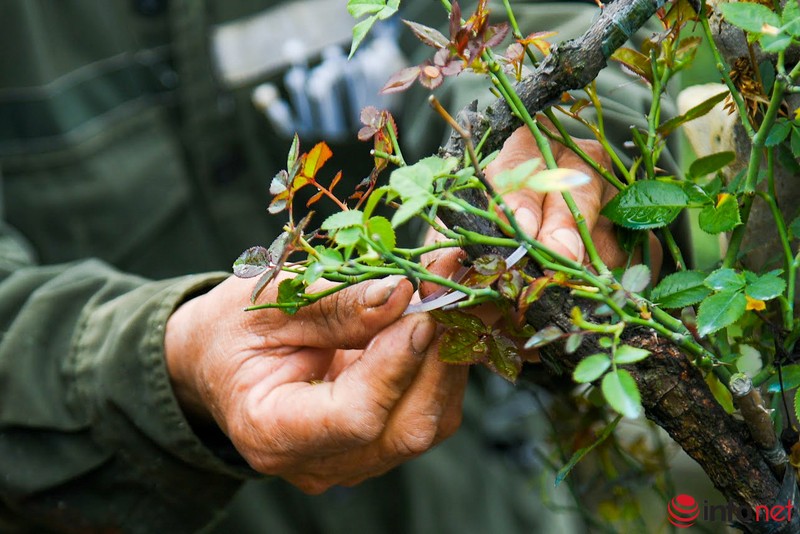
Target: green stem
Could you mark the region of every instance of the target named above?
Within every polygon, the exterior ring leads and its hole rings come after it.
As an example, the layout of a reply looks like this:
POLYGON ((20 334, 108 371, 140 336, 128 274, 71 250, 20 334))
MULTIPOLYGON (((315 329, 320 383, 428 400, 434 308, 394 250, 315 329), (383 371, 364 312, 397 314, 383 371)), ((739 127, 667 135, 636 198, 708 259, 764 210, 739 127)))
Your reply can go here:
MULTIPOLYGON (((712 45, 711 50, 715 60, 716 67, 721 75, 724 82, 728 88, 731 96, 735 104, 740 117, 740 121, 750 139, 755 135, 755 132, 749 118, 744 101, 740 93, 733 83, 730 77, 724 61, 717 47, 712 45)), ((715 42, 713 34, 707 17, 701 14, 700 19, 701 23, 707 42, 711 43, 715 42)))
MULTIPOLYGON (((742 224, 736 227, 732 233, 727 253, 723 262, 723 267, 732 267, 738 257, 739 251, 747 226, 752 205, 761 164, 762 155, 766 140, 774 123, 782 103, 786 87, 794 81, 800 73, 800 63, 798 63, 786 78, 780 75, 776 78, 770 102, 758 131, 752 137, 752 142, 744 189, 744 198, 741 213, 742 224)), ((784 53, 780 52, 778 58, 779 67, 783 64, 784 53)))
POLYGON ((610 184, 619 190, 625 189, 625 185, 611 172, 593 159, 578 145, 567 131, 561 122, 555 115, 552 109, 548 108, 544 113, 546 117, 550 120, 558 131, 561 136, 557 140, 579 156, 579 157, 610 184))
MULTIPOLYGON (((509 1, 510 0, 503 0, 503 2, 509 22, 512 28, 513 35, 516 39, 521 40, 525 39, 521 32, 514 13, 509 1)), ((533 53, 527 45, 523 45, 527 56, 533 65, 538 67, 538 61, 533 53)))
POLYGON ((670 228, 667 226, 662 229, 662 234, 664 237, 666 246, 676 265, 677 270, 681 271, 686 269, 686 264, 679 246, 678 245, 670 228))
POLYGON ((392 121, 388 121, 387 127, 386 129, 388 133, 394 150, 397 158, 399 159, 399 163, 392 162, 399 166, 406 166, 406 163, 402 153, 392 121))
POLYGON ((371 154, 376 157, 382 158, 399 167, 405 165, 404 161, 396 155, 387 153, 383 151, 372 149, 371 154))

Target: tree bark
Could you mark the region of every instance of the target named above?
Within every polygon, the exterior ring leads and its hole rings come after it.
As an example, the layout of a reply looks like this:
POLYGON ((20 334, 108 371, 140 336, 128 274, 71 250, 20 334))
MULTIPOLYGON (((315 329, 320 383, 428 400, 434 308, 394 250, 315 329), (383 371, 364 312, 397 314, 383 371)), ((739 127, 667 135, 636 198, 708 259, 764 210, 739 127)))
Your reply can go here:
MULTIPOLYGON (((698 369, 669 341, 659 338, 655 332, 640 328, 630 328, 623 334, 627 344, 648 349, 653 353, 642 362, 627 367, 639 386, 646 416, 664 429, 702 467, 719 491, 735 506, 755 510, 756 506, 777 504, 781 486, 759 450, 753 443, 744 425, 726 413, 714 398, 698 369)), ((530 76, 516 87, 522 101, 532 116, 559 99, 564 91, 582 88, 592 81, 605 66, 609 57, 662 6, 664 0, 617 0, 604 8, 602 14, 582 37, 557 45, 530 76)), ((484 150, 488 153, 501 147, 506 138, 521 124, 503 100, 499 100, 480 113, 473 104, 460 113, 458 118, 478 140, 491 127, 484 150)), ((576 301, 565 288, 550 288, 526 313, 527 322, 538 329, 554 324, 566 333, 571 328, 570 311, 576 304, 584 310, 584 317, 590 317, 596 303, 576 301)), ((570 372, 585 355, 603 351, 594 339, 586 339, 576 353, 566 355, 560 345, 554 344, 543 347, 541 354, 543 362, 557 372, 570 372)), ((460 227, 490 235, 501 236, 499 230, 485 220, 463 212, 442 211, 439 217, 451 228, 460 227)), ((796 515, 790 523, 753 522, 744 526, 751 532, 799 532, 800 524, 796 515)), ((465 143, 455 131, 440 152, 444 156, 463 157, 465 143)), ((488 254, 508 255, 511 250, 482 246, 467 247, 467 254, 473 259, 488 254)), ((477 206, 487 206, 486 197, 472 189, 463 192, 465 200, 477 206)), ((529 263, 527 268, 533 276, 541 276, 538 267, 529 263)))

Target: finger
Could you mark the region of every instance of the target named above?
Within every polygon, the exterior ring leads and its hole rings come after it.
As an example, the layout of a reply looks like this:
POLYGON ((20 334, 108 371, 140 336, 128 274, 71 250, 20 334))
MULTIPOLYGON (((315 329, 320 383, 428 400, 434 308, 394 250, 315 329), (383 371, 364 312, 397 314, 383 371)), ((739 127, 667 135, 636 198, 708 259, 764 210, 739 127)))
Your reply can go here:
MULTIPOLYGON (((519 128, 507 138, 500 153, 485 169, 485 175, 491 183, 500 172, 515 168, 515 167, 534 158, 540 158, 541 155, 530 131, 526 128, 519 128)), ((542 219, 542 205, 544 198, 544 194, 528 189, 508 193, 504 195, 504 200, 515 216, 522 229, 532 237, 538 235, 540 223, 542 219)), ((539 167, 544 168, 543 162, 539 167)))
MULTIPOLYGON (((360 470, 352 471, 334 483, 350 487, 372 477, 380 476, 400 464, 423 453, 453 434, 461 424, 463 399, 468 377, 468 366, 451 365, 440 362, 435 356, 437 351, 435 343, 429 349, 421 369, 406 393, 392 412, 384 433, 378 442, 362 450, 354 452, 361 466, 360 470)), ((335 459, 341 465, 352 465, 354 458, 343 455, 335 459)))
MULTIPOLYGON (((577 224, 562 195, 550 193, 545 198, 543 208, 542 224, 537 238, 547 247, 576 261, 582 261, 585 253, 585 248, 578 231, 577 224)), ((581 158, 569 150, 564 150, 559 160, 559 167, 573 169, 593 178, 588 183, 570 190, 571 195, 590 232, 597 223, 603 200, 606 184, 581 158)))
POLYGON ((314 385, 288 384, 275 389, 254 411, 262 421, 254 421, 254 426, 263 429, 261 433, 272 442, 273 451, 293 456, 331 454, 373 442, 382 434, 390 413, 409 386, 419 370, 426 350, 435 335, 435 323, 424 314, 404 318, 380 333, 357 360, 339 374, 335 381, 314 385))
MULTIPOLYGON (((278 312, 272 316, 272 320, 265 324, 262 334, 268 337, 272 346, 303 346, 321 348, 362 348, 380 331, 398 319, 406 308, 413 293, 413 286, 401 276, 391 276, 384 279, 360 283, 321 299, 312 305, 301 308, 294 316, 278 312)), ((331 286, 329 281, 309 287, 309 294, 331 286)))
MULTIPOLYGON (((462 260, 466 257, 466 253, 461 249, 440 249, 424 255, 421 259, 422 263, 428 271, 438 276, 445 278, 450 278, 462 268, 462 260)), ((423 281, 420 285, 420 295, 424 298, 442 288, 433 282, 423 281)))

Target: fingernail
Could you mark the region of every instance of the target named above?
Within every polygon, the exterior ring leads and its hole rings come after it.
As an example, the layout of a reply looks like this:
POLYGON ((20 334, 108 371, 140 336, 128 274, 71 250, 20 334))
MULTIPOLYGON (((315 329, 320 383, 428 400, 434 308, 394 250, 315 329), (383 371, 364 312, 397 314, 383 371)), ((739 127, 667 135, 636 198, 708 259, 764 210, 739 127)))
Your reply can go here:
POLYGON ((436 328, 435 322, 427 318, 419 321, 415 327, 411 335, 411 348, 416 355, 424 355, 433 341, 436 328))
POLYGON ((539 226, 539 222, 530 209, 522 207, 518 209, 514 214, 518 224, 529 236, 534 237, 538 234, 539 226))
POLYGON ((399 283, 403 280, 403 276, 394 275, 372 283, 369 286, 364 292, 362 299, 363 306, 367 308, 372 308, 381 306, 387 302, 399 283))
POLYGON ((556 241, 569 251, 569 256, 577 261, 582 261, 584 254, 584 245, 578 233, 572 230, 564 229, 559 229, 554 231, 551 235, 552 240, 556 241))

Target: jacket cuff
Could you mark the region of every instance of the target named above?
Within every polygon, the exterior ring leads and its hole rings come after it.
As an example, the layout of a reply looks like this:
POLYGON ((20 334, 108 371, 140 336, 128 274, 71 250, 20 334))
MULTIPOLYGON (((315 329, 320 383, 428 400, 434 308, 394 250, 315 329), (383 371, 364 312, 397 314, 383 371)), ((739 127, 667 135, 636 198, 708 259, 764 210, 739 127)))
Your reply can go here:
POLYGON ((152 282, 103 302, 86 313, 79 325, 71 360, 75 374, 76 394, 93 407, 95 422, 93 426, 96 441, 109 450, 119 451, 141 469, 158 468, 154 457, 165 456, 177 460, 186 467, 242 479, 258 475, 238 455, 222 432, 204 432, 205 442, 192 429, 173 392, 165 361, 164 338, 167 319, 180 304, 193 297, 209 290, 228 276, 223 273, 190 276, 162 282, 152 282))

